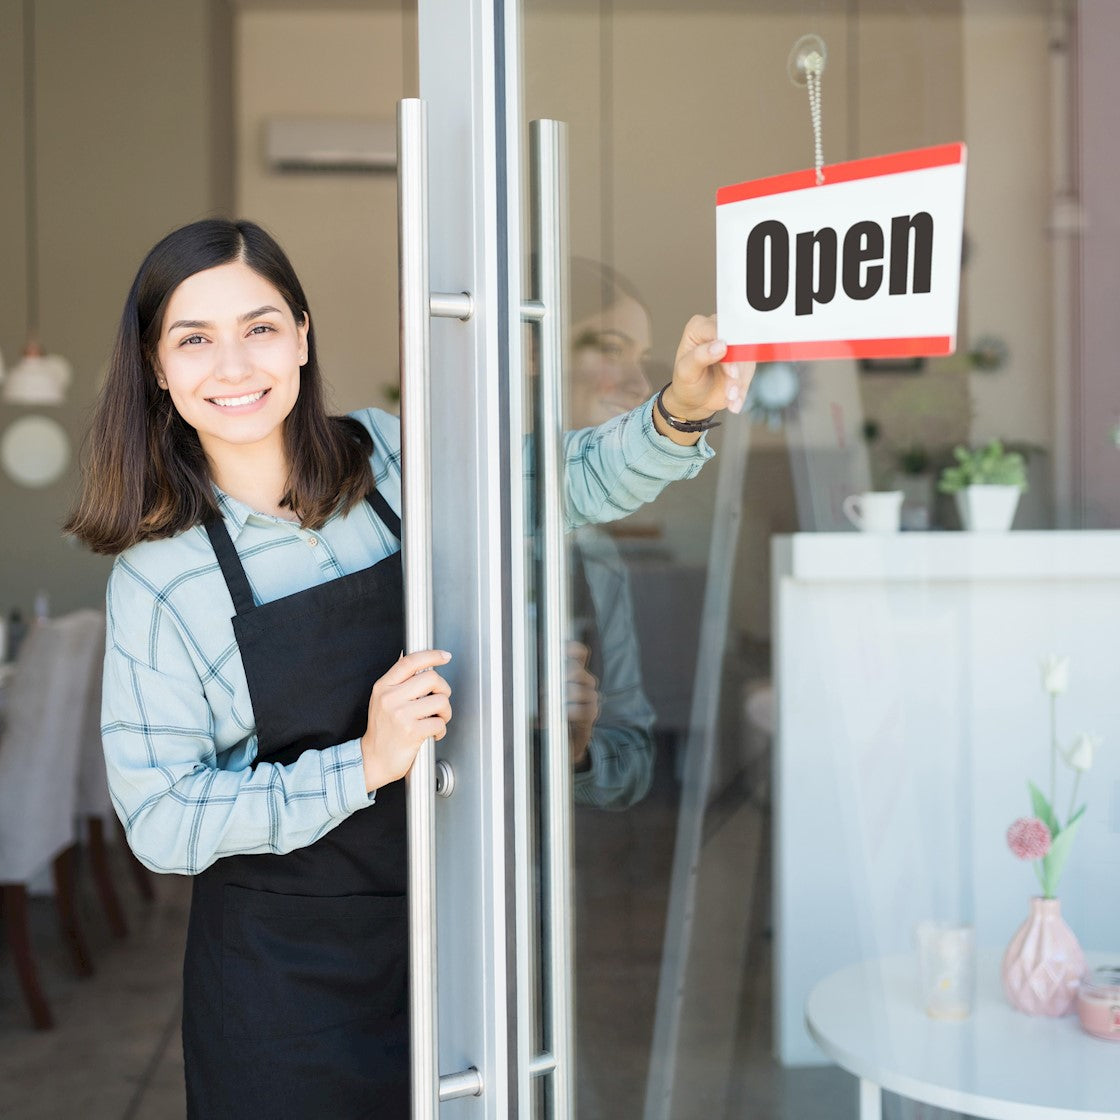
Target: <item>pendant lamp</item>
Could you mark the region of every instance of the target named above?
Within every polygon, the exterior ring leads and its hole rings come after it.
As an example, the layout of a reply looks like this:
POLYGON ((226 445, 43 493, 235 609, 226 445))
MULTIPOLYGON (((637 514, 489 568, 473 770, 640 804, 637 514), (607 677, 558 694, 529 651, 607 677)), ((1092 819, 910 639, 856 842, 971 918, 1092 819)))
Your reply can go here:
POLYGON ((8 373, 2 385, 3 400, 10 403, 37 405, 55 405, 63 403, 72 375, 71 365, 61 356, 44 353, 39 341, 39 244, 37 192, 36 116, 35 107, 35 43, 34 0, 24 0, 23 48, 24 78, 24 163, 25 177, 27 338, 21 359, 8 373))

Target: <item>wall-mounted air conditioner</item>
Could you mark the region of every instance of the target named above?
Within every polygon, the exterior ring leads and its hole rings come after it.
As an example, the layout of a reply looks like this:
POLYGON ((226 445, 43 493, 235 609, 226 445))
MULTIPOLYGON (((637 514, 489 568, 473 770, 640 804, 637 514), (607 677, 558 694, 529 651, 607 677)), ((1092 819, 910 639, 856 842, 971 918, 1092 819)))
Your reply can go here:
POLYGON ((265 122, 265 156, 268 167, 276 171, 319 171, 374 172, 395 171, 397 161, 395 120, 333 118, 303 119, 272 119, 265 122))

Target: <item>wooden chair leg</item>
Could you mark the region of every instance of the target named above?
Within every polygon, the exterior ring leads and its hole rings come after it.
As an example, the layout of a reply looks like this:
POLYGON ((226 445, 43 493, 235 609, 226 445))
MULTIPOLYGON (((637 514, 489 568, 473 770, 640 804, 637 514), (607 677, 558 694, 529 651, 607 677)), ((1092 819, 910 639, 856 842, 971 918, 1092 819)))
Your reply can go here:
POLYGON ((152 884, 150 873, 133 853, 128 843, 125 829, 117 817, 117 832, 127 859, 132 869, 133 876, 141 897, 146 901, 154 901, 155 894, 152 884))
POLYGON ((35 1029, 46 1030, 53 1028, 53 1021, 49 1006, 40 984, 32 950, 28 917, 27 892, 24 884, 4 884, 2 889, 4 925, 7 939, 16 967, 19 983, 35 1029))
POLYGON ((57 856, 52 865, 57 910, 62 934, 70 949, 77 975, 83 978, 91 976, 94 970, 77 917, 73 863, 76 844, 66 849, 57 856))
POLYGON ((112 934, 120 940, 128 936, 128 927, 120 901, 115 889, 110 871, 104 835, 103 821, 100 817, 90 816, 87 829, 91 869, 97 891, 112 934))

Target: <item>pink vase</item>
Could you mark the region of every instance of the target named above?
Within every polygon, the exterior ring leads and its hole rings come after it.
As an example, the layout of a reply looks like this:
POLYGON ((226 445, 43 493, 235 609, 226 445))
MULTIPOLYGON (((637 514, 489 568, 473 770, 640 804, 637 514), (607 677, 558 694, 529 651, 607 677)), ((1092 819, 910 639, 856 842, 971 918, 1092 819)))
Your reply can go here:
POLYGON ((1030 1015, 1062 1016, 1073 1010, 1080 981, 1086 970, 1084 955, 1074 933, 1061 917, 1059 900, 1035 897, 1030 900, 1030 914, 1012 939, 1003 957, 1002 980, 1005 994, 1011 1005, 1030 1015))

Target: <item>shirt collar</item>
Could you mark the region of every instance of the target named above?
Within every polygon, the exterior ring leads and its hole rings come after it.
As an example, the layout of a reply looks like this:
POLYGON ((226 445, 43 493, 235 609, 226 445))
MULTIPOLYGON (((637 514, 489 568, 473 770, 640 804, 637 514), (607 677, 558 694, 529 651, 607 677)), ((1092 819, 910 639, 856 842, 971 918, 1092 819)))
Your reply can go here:
POLYGON ((221 514, 230 533, 231 539, 235 542, 250 524, 260 527, 291 527, 295 524, 286 522, 282 519, 261 513, 239 500, 221 490, 218 486, 213 485, 214 493, 221 514))
MULTIPOLYGON (((234 543, 250 524, 259 527, 272 528, 299 529, 298 524, 260 512, 221 490, 216 484, 212 484, 215 497, 221 514, 234 543)), ((333 520, 338 514, 332 514, 328 521, 333 520)))
POLYGON ((232 540, 236 541, 244 529, 247 521, 253 512, 250 507, 225 493, 214 484, 214 494, 221 514, 229 532, 232 540))

